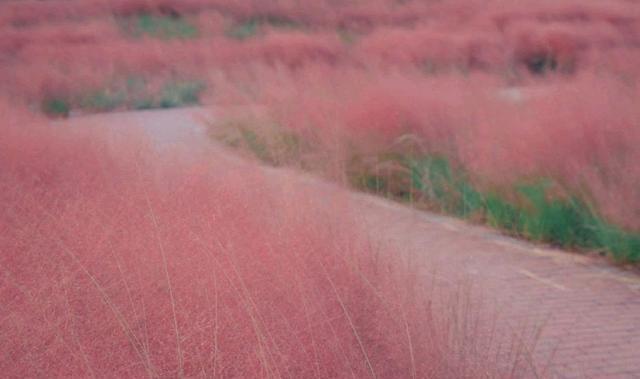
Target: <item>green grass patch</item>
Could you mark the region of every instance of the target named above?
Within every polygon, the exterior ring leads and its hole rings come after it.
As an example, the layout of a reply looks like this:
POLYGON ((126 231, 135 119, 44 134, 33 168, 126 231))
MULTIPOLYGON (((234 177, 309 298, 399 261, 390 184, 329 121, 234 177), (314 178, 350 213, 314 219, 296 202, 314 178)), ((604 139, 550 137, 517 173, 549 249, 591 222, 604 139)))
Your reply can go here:
POLYGON ((247 128, 241 128, 240 132, 244 143, 255 157, 265 162, 274 165, 275 161, 268 147, 267 142, 264 138, 252 130, 247 128))
POLYGON ((266 16, 264 17, 256 17, 245 20, 235 22, 226 29, 225 34, 228 38, 239 40, 244 40, 258 36, 263 28, 266 26, 279 29, 299 29, 303 28, 303 25, 297 22, 285 18, 273 16, 266 16))
POLYGON ((339 28, 337 31, 338 36, 342 42, 346 45, 353 45, 357 43, 359 38, 359 35, 355 32, 345 28, 339 28))
POLYGON ((476 214, 482 206, 484 199, 482 195, 478 192, 468 180, 466 176, 460 171, 452 169, 450 162, 446 158, 439 156, 426 156, 419 158, 410 158, 406 162, 411 172, 411 184, 422 194, 422 198, 431 203, 435 204, 443 211, 454 214, 461 217, 470 217, 476 214))
POLYGON ((204 82, 196 80, 181 80, 175 79, 167 82, 157 90, 152 90, 144 78, 140 77, 131 77, 123 81, 116 81, 111 87, 90 90, 86 92, 67 97, 54 96, 44 99, 41 104, 41 111, 51 117, 67 117, 72 109, 80 110, 88 112, 107 112, 117 110, 171 108, 195 105, 199 103, 201 95, 205 88, 204 82))
POLYGON ((292 165, 305 166, 302 150, 307 148, 296 134, 289 132, 275 133, 271 133, 272 130, 279 129, 279 125, 269 125, 259 132, 252 126, 251 121, 243 120, 245 121, 233 121, 217 127, 218 131, 223 130, 222 134, 217 132, 214 136, 217 140, 231 147, 249 152, 252 156, 269 165, 273 166, 292 165))
POLYGON ((616 226, 607 224, 601 220, 598 220, 594 228, 598 244, 613 255, 616 260, 625 262, 640 262, 640 235, 636 233, 632 233, 622 230, 616 226))
POLYGON ((200 96, 205 87, 204 83, 200 81, 173 81, 166 84, 163 88, 158 101, 158 107, 163 108, 171 108, 192 105, 199 103, 200 96))
POLYGON ((262 23, 270 26, 275 28, 288 29, 303 29, 304 25, 297 21, 284 17, 276 16, 273 15, 260 18, 259 19, 262 23))
MULTIPOLYGON (((369 192, 380 193, 404 202, 410 193, 412 200, 425 203, 429 208, 464 218, 473 218, 510 234, 564 248, 605 251, 618 261, 640 262, 640 234, 625 231, 605 221, 584 201, 576 196, 558 195, 563 192, 552 180, 540 180, 529 183, 522 183, 498 192, 483 192, 476 188, 463 170, 454 168, 446 158, 441 156, 407 156, 395 155, 393 161, 401 166, 390 173, 363 165, 360 157, 351 175, 353 187, 369 192), (409 172, 409 182, 397 176, 397 172, 409 172)), ((388 159, 389 153, 377 158, 376 163, 388 159)))
POLYGON ((187 20, 181 17, 159 15, 144 14, 123 18, 118 21, 120 28, 128 35, 135 38, 140 38, 146 36, 161 39, 187 39, 196 38, 200 35, 198 29, 187 20))
POLYGON ((67 99, 56 97, 47 98, 42 101, 41 108, 42 112, 51 117, 68 117, 71 109, 70 103, 67 99))
POLYGON ((250 20, 244 22, 236 23, 232 25, 225 31, 225 35, 229 38, 239 40, 245 40, 253 37, 257 35, 259 28, 259 23, 255 20, 250 20))
POLYGON ((490 226, 511 232, 518 232, 521 228, 520 212, 516 206, 505 200, 498 195, 491 192, 484 197, 483 211, 487 222, 490 226))
POLYGON ((144 97, 142 98, 133 100, 132 104, 132 109, 139 110, 145 110, 158 108, 153 98, 148 97, 144 97))
POLYGON ((84 109, 96 112, 105 112, 112 111, 121 107, 124 105, 127 99, 125 93, 121 91, 97 90, 90 93, 84 96, 82 96, 79 102, 82 109, 84 109))
POLYGON ((531 239, 545 241, 563 247, 577 246, 590 248, 599 245, 593 229, 597 224, 596 217, 586 204, 575 196, 563 199, 553 198, 548 195, 548 190, 553 184, 549 181, 541 181, 537 183, 518 186, 517 191, 527 200, 520 210, 521 226, 521 232, 531 239))

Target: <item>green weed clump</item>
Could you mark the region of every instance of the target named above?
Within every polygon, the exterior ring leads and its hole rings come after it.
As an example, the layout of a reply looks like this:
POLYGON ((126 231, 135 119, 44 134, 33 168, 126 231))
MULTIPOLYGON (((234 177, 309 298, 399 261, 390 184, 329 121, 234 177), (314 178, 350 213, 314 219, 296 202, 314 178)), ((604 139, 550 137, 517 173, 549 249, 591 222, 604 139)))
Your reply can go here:
MULTIPOLYGON (((640 234, 627 231, 609 223, 586 201, 577 196, 564 194, 556 183, 547 178, 527 183, 522 183, 500 191, 482 191, 473 184, 464 170, 453 167, 447 158, 437 155, 405 155, 397 153, 383 153, 374 158, 358 157, 352 158, 347 168, 350 184, 358 189, 429 209, 484 223, 513 235, 563 248, 606 252, 620 262, 640 262, 640 234)), ((262 150, 258 158, 268 153, 262 150)))
POLYGON ((200 96, 205 87, 204 83, 200 81, 174 81, 166 84, 163 88, 158 101, 158 106, 161 108, 171 108, 196 104, 199 102, 200 96))
POLYGON ((41 105, 41 110, 47 115, 53 117, 68 117, 71 109, 71 107, 68 100, 60 97, 53 97, 44 99, 41 105))
POLYGON ((234 120, 218 125, 211 133, 211 137, 230 147, 247 153, 258 160, 271 166, 295 165, 299 167, 308 168, 309 164, 305 156, 311 149, 308 143, 293 132, 280 131, 281 127, 275 124, 260 124, 263 128, 256 128, 256 120, 234 120))
POLYGON ((640 262, 640 234, 625 231, 607 222, 583 200, 574 195, 557 195, 558 185, 550 180, 539 180, 531 183, 519 184, 503 192, 483 192, 475 188, 462 170, 453 170, 447 158, 429 156, 418 159, 407 160, 412 176, 411 184, 423 194, 422 199, 437 206, 441 211, 465 218, 475 216, 491 226, 522 237, 564 248, 571 248, 606 251, 619 261, 640 262))
POLYGON ((193 25, 187 20, 178 16, 164 16, 145 14, 124 18, 119 21, 120 28, 128 35, 135 38, 140 38, 146 36, 165 40, 172 39, 186 39, 197 38, 199 34, 197 27, 193 25))
POLYGON ((257 34, 259 27, 259 23, 253 19, 248 21, 233 24, 225 31, 225 35, 229 38, 239 40, 244 40, 253 37, 257 34))
POLYGON ((102 89, 91 92, 80 99, 80 108, 100 112, 108 112, 122 107, 126 102, 126 93, 119 91, 113 91, 106 89, 102 89))
POLYGON ((134 77, 128 79, 124 83, 116 83, 109 87, 94 89, 68 97, 53 97, 45 99, 41 105, 42 112, 51 117, 67 117, 72 109, 76 109, 91 112, 104 112, 133 109, 137 110, 182 107, 198 104, 202 93, 205 88, 204 82, 196 80, 179 80, 175 79, 167 82, 157 90, 152 90, 144 78, 134 77))
POLYGON ((244 40, 258 36, 259 32, 265 27, 269 27, 277 29, 299 29, 303 27, 300 23, 281 17, 268 16, 266 17, 255 17, 240 21, 235 22, 226 29, 225 34, 229 39, 244 40))

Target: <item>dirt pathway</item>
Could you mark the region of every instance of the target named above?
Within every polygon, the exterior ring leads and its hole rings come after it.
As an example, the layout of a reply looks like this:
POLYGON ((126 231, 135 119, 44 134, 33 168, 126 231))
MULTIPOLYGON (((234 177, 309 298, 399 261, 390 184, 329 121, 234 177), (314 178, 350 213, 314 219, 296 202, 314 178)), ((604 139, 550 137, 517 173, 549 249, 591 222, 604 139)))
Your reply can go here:
MULTIPOLYGON (((424 276, 435 275, 439 284, 445 287, 460 288, 470 283, 472 293, 483 301, 483 307, 494 312, 503 330, 541 330, 532 358, 541 369, 540 377, 575 378, 640 378, 640 276, 617 268, 599 259, 553 250, 505 237, 487 228, 471 225, 451 218, 418 211, 369 195, 351 194, 351 205, 374 239, 382 243, 396 246, 412 260, 425 268, 424 276)), ((112 114, 75 118, 63 123, 69 126, 79 126, 89 123, 109 125, 109 130, 118 133, 133 128, 150 135, 157 147, 178 146, 194 149, 212 148, 201 125, 208 112, 196 108, 112 114)), ((299 182, 311 186, 328 185, 305 175, 287 170, 265 169, 271 174, 289 182, 299 182)))

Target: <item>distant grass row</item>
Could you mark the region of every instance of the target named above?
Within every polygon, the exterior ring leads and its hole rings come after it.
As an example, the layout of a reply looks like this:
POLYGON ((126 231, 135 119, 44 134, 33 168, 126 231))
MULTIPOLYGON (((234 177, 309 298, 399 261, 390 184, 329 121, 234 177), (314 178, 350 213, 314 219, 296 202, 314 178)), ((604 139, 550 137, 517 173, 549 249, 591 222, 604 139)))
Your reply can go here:
POLYGON ((128 79, 125 85, 119 87, 91 91, 73 96, 48 96, 42 101, 41 108, 45 114, 55 117, 67 117, 72 110, 80 110, 90 112, 104 112, 116 110, 133 109, 138 110, 160 108, 170 108, 193 105, 198 103, 205 86, 203 82, 194 80, 175 80, 169 81, 156 93, 150 90, 143 79, 128 79))
MULTIPOLYGON (((512 235, 563 248, 606 253, 619 262, 640 263, 640 234, 626 231, 606 221, 588 201, 569 193, 551 179, 543 179, 520 183, 512 187, 493 191, 483 191, 473 184, 464 170, 455 168, 446 157, 421 153, 390 151, 373 156, 354 154, 345 166, 346 175, 352 187, 364 191, 377 194, 419 207, 449 214, 476 222, 483 223, 512 235)), ((213 136, 232 147, 245 150, 257 158, 271 165, 294 163, 304 169, 312 167, 314 162, 307 162, 305 155, 312 146, 305 140, 290 132, 258 133, 243 124, 229 124, 226 129, 233 131, 213 136)))
MULTIPOLYGON (((170 108, 197 104, 204 87, 204 82, 195 80, 177 80, 169 82, 157 93, 152 93, 148 89, 144 80, 139 78, 126 79, 126 85, 120 85, 115 88, 106 88, 73 95, 50 95, 45 97, 40 104, 40 109, 46 114, 53 117, 66 117, 74 110, 79 110, 91 112, 106 112, 115 110, 130 109, 139 110, 143 109, 170 108)), ((140 14, 135 16, 121 17, 116 20, 121 31, 130 38, 140 38, 147 37, 165 40, 198 38, 200 33, 197 27, 185 18, 177 14, 169 15, 140 14)), ((230 24, 225 33, 228 38, 242 40, 256 36, 264 26, 280 28, 299 28, 299 24, 289 20, 271 17, 261 17, 237 21, 230 24)))
POLYGON ((121 18, 117 20, 120 29, 127 35, 134 38, 149 37, 163 39, 184 39, 195 38, 199 36, 199 32, 197 27, 184 18, 177 15, 173 16, 143 14, 134 16, 121 18))
MULTIPOLYGON (((203 84, 196 81, 178 81, 169 83, 156 95, 139 88, 145 85, 137 79, 127 81, 127 88, 107 88, 71 96, 50 95, 42 100, 41 109, 47 114, 53 116, 66 116, 73 110, 84 110, 94 112, 102 112, 123 109, 142 109, 178 107, 197 103, 203 84)), ((189 39, 201 37, 198 27, 187 18, 177 14, 142 14, 118 18, 116 21, 124 35, 134 39, 148 37, 164 40, 177 39, 189 39)), ((224 33, 226 37, 240 41, 257 37, 263 33, 265 28, 292 29, 305 30, 306 26, 291 19, 263 16, 231 21, 224 33)), ((543 60, 536 60, 533 64, 537 71, 542 73, 548 70, 553 70, 556 66, 553 60, 547 57, 543 60)), ((423 68, 426 74, 434 74, 443 69, 432 62, 425 62, 423 68)), ((339 29, 337 32, 345 43, 353 43, 355 36, 347 30, 339 29)))
POLYGON ((230 38, 239 40, 243 40, 257 36, 262 28, 266 26, 281 29, 303 29, 304 25, 290 19, 275 17, 256 17, 241 21, 237 21, 230 25, 225 32, 225 35, 230 38))
MULTIPOLYGON (((139 15, 119 18, 117 21, 118 25, 125 35, 134 38, 151 37, 165 40, 174 39, 188 39, 200 37, 200 33, 197 27, 187 19, 178 15, 162 15, 143 14, 139 15)), ((262 28, 266 26, 282 29, 300 29, 304 26, 295 21, 283 18, 275 17, 254 17, 244 20, 237 20, 231 23, 226 29, 225 34, 228 38, 240 40, 244 40, 258 35, 262 28)))

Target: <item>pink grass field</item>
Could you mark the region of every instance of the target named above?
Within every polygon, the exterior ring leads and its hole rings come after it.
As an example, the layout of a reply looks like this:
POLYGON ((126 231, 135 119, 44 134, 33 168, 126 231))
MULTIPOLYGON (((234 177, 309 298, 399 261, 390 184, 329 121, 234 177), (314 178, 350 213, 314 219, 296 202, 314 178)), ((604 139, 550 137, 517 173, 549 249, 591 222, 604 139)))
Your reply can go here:
POLYGON ((0 374, 12 378, 59 377, 281 377, 488 378, 524 375, 522 357, 496 355, 493 339, 482 330, 469 332, 456 323, 479 316, 471 307, 460 317, 449 309, 461 299, 452 297, 439 304, 417 267, 408 265, 396 247, 377 244, 358 223, 346 193, 335 189, 313 189, 266 174, 253 163, 232 163, 212 154, 192 157, 176 151, 161 155, 140 135, 117 139, 95 125, 72 129, 52 124, 40 114, 43 101, 53 98, 67 99, 75 112, 88 92, 126 88, 131 79, 143 78, 154 91, 170 80, 199 80, 207 85, 200 102, 214 111, 218 121, 251 120, 256 128, 274 126, 310 137, 324 155, 316 160, 341 166, 355 152, 384 152, 410 138, 426 153, 443 155, 467 171, 478 189, 499 190, 526 179, 551 178, 569 193, 581 195, 610 222, 633 231, 640 231, 640 89, 640 5, 624 0, 488 1, 462 0, 431 1, 159 0, 27 0, 0 2, 0 343, 0 374), (118 23, 143 14, 184 19, 199 30, 195 38, 165 39, 127 36, 118 23), (241 38, 232 36, 236 29, 254 34, 241 38))
POLYGON ((468 330, 462 320, 475 318, 470 312, 457 316, 451 305, 461 300, 452 298, 434 309, 434 289, 430 291, 399 254, 372 241, 350 215, 349 199, 339 190, 309 188, 265 175, 252 164, 232 163, 206 154, 196 159, 182 159, 179 152, 162 158, 139 137, 116 138, 95 127, 76 129, 49 126, 28 116, 20 116, 14 109, 1 125, 0 224, 0 301, 2 308, 0 323, 0 369, 5 377, 371 377, 506 377, 521 365, 514 356, 493 356, 492 337, 481 330, 468 330))
POLYGON ((213 105, 224 115, 229 104, 268 107, 270 120, 297 130, 309 127, 341 129, 339 135, 359 133, 383 146, 392 145, 398 135, 413 134, 427 146, 468 169, 482 187, 500 187, 533 177, 550 177, 570 192, 580 194, 609 221, 636 231, 640 226, 639 174, 637 164, 640 139, 637 81, 639 71, 640 7, 629 1, 443 1, 349 1, 338 4, 332 2, 191 0, 187 1, 10 1, 0 4, 0 86, 13 101, 37 108, 43 98, 76 98, 108 87, 122 88, 130 78, 145 78, 152 89, 171 79, 203 80, 208 86, 202 102, 213 105), (119 19, 143 13, 180 16, 198 29, 198 38, 165 40, 148 37, 131 38, 118 27, 119 19), (230 37, 229 32, 255 22, 254 34, 242 40, 230 37))
POLYGON ((487 190, 498 190, 523 180, 551 177, 571 193, 579 194, 597 206, 608 219, 632 229, 640 227, 640 197, 638 191, 640 168, 636 163, 640 157, 640 116, 637 105, 640 94, 635 86, 613 78, 586 73, 558 83, 533 85, 522 88, 503 89, 492 76, 477 73, 465 78, 452 75, 426 77, 414 72, 364 72, 354 69, 337 69, 320 66, 293 73, 262 68, 249 77, 232 76, 220 79, 219 109, 230 119, 256 124, 276 125, 303 135, 312 135, 320 150, 329 151, 333 159, 345 160, 356 151, 373 154, 395 149, 408 139, 419 141, 421 151, 444 155, 470 172, 474 181, 487 190), (253 113, 237 108, 239 104, 261 104, 253 113))

